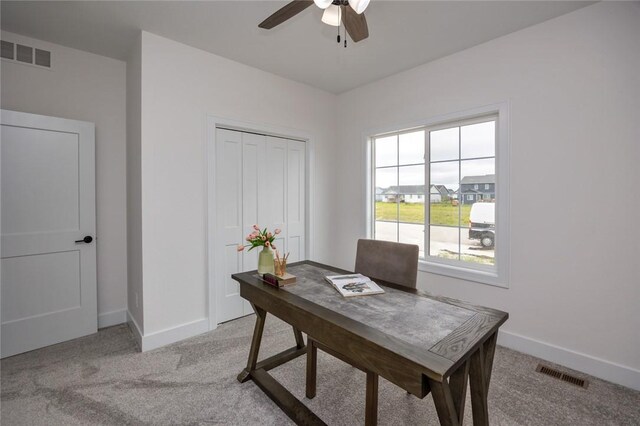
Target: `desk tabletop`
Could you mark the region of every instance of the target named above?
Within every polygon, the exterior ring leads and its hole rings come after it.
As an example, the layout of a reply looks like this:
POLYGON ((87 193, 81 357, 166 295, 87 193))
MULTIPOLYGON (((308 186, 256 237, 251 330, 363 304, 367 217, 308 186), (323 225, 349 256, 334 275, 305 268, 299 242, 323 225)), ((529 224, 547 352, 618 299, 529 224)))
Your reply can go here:
POLYGON ((495 332, 508 317, 507 313, 493 309, 472 305, 457 300, 435 296, 416 289, 401 289, 383 282, 376 281, 385 290, 384 294, 344 298, 325 280, 325 276, 350 272, 311 261, 304 261, 290 265, 287 270, 298 278, 296 284, 277 289, 264 284, 254 271, 232 276, 241 283, 249 284, 281 300, 302 307, 310 312, 367 338, 416 362, 441 375, 445 375, 452 370, 489 336, 495 332))

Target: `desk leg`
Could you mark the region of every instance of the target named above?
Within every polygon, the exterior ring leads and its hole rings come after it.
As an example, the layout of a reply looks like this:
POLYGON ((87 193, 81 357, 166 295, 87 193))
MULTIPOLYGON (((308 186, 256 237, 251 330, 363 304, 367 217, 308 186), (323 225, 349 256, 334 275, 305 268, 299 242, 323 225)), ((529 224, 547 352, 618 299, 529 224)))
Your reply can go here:
POLYGON ((469 375, 470 379, 472 407, 474 425, 479 426, 489 425, 488 412, 487 397, 497 337, 497 333, 495 333, 470 357, 470 371, 469 375))
POLYGON ((377 425, 378 405, 378 375, 374 373, 370 372, 366 372, 366 398, 365 421, 365 426, 373 426, 377 425))
POLYGON ((469 375, 470 363, 468 360, 454 372, 449 379, 449 386, 451 390, 454 405, 459 422, 462 426, 464 415, 464 410, 466 401, 466 397, 469 375))
POLYGON ((444 382, 440 382, 429 380, 432 395, 440 423, 441 426, 458 426, 462 423, 458 416, 458 412, 449 384, 446 380, 444 382))
POLYGON ((308 338, 307 341, 307 360, 306 383, 306 397, 310 399, 314 398, 316 396, 317 374, 317 347, 315 343, 312 339, 308 338))
POLYGON ((294 334, 296 342, 296 347, 299 349, 303 348, 305 345, 303 337, 301 332, 297 328, 293 327, 294 334))
POLYGON ((239 382, 243 383, 250 379, 250 373, 257 368, 256 367, 264 326, 266 318, 266 311, 253 304, 251 304, 256 314, 256 321, 251 345, 246 368, 239 374, 237 378, 239 382))

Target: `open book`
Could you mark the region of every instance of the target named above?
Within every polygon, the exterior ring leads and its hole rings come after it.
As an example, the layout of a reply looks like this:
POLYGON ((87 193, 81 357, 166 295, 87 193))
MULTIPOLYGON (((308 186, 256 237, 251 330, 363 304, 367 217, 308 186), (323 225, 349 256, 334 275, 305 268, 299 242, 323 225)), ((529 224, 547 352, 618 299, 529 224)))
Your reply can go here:
POLYGON ((345 297, 349 297, 363 295, 368 295, 384 293, 385 291, 367 277, 361 274, 348 274, 346 275, 337 275, 325 276, 326 280, 333 285, 340 294, 345 297))

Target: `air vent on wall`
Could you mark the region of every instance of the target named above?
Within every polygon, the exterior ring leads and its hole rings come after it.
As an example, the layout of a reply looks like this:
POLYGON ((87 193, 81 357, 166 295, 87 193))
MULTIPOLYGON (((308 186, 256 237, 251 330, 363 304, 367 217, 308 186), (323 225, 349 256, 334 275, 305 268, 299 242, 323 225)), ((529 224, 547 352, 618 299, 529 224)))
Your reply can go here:
POLYGON ((49 51, 11 42, 5 40, 1 40, 1 53, 0 57, 3 59, 18 63, 34 65, 40 67, 47 68, 51 68, 51 52, 49 51))
POLYGON ((580 387, 587 388, 588 386, 588 381, 579 378, 557 370, 541 364, 538 364, 536 371, 549 376, 569 383, 580 387))
POLYGON ((0 56, 3 58, 13 60, 15 59, 15 44, 4 40, 0 41, 1 48, 1 52, 0 56))

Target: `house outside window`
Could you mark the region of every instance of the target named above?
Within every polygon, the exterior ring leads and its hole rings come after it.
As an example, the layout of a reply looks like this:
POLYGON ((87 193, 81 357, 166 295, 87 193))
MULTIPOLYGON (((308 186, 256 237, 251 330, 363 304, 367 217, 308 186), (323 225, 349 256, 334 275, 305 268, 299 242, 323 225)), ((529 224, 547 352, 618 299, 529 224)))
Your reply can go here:
POLYGON ((420 270, 496 285, 505 286, 508 261, 506 246, 508 210, 498 208, 507 197, 506 182, 499 186, 498 170, 506 170, 506 146, 500 145, 499 141, 506 145, 506 127, 499 119, 507 114, 500 112, 427 125, 405 131, 386 133, 371 137, 371 160, 372 181, 371 236, 376 239, 415 244, 419 246, 420 270), (478 223, 472 221, 472 208, 475 216, 478 223), (498 230, 506 230, 501 239, 498 230), (498 156, 503 161, 498 168, 498 156), (474 204, 484 204, 475 209, 474 204))

